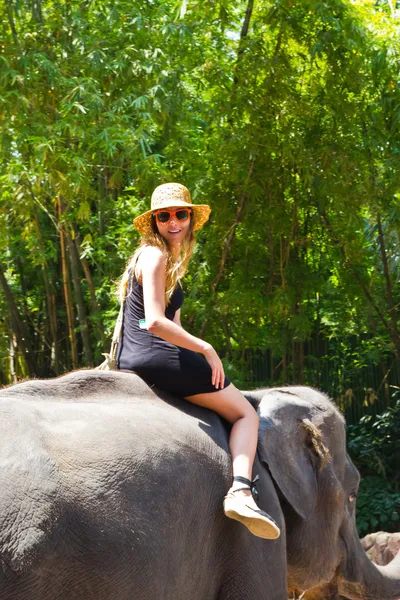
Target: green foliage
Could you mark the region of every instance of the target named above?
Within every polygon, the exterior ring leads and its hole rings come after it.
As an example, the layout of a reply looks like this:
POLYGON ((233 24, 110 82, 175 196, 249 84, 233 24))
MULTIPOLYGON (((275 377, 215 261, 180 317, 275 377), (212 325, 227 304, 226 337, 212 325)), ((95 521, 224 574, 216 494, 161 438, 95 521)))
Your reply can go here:
MULTIPOLYGON (((347 434, 349 454, 360 471, 362 477, 357 504, 357 524, 360 535, 381 530, 390 532, 399 530, 400 520, 400 474, 399 470, 400 458, 399 438, 400 432, 400 399, 397 399, 395 405, 376 417, 366 416, 362 417, 359 424, 348 426, 347 434)), ((395 397, 400 397, 398 392, 395 397)))
MULTIPOLYGON (((374 418, 368 415, 361 418, 358 425, 348 425, 348 446, 349 452, 361 470, 366 474, 377 473, 400 486, 400 475, 398 467, 400 463, 400 448, 398 442, 400 435, 400 399, 397 399, 395 405, 374 418)), ((400 395, 398 392, 395 397, 400 395)))
POLYGON ((399 27, 388 11, 370 0, 318 2, 307 0, 256 3, 248 15, 248 1, 204 3, 200 12, 197 2, 119 2, 15 3, 0 0, 3 52, 0 61, 0 261, 16 307, 1 301, 0 381, 10 383, 10 339, 16 341, 16 376, 57 374, 89 363, 84 331, 94 354, 93 363, 99 362, 116 318, 115 285, 138 241, 131 219, 148 208, 151 191, 162 181, 180 181, 189 187, 194 201, 212 204, 212 218, 198 237, 198 243, 184 287, 187 294, 182 316, 183 325, 192 333, 210 341, 223 356, 233 380, 244 387, 254 380, 266 384, 265 377, 253 372, 251 352, 270 351, 269 383, 305 382, 319 386, 324 364, 330 363, 335 398, 351 398, 348 373, 372 364, 382 371, 381 382, 393 359, 400 359, 400 338, 396 318, 400 301, 398 244, 400 231, 399 27), (24 365, 20 324, 25 322, 32 355, 39 358, 37 367, 24 365), (78 247, 78 265, 74 267, 71 247, 65 249, 66 274, 63 267, 62 229, 78 247), (73 365, 73 335, 78 359, 73 365))
POLYGON ((400 492, 395 490, 395 486, 380 476, 367 476, 361 481, 357 503, 357 527, 360 538, 369 533, 378 531, 395 532, 400 531, 400 492))

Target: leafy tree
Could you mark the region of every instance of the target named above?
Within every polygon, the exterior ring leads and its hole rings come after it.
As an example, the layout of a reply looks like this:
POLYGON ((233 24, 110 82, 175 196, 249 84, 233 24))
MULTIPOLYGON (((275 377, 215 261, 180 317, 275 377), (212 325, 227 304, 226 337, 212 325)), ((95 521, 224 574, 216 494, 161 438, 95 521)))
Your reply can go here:
POLYGON ((1 314, 0 371, 3 384, 24 376, 48 376, 99 362, 118 311, 114 286, 138 240, 131 219, 148 207, 152 189, 163 181, 181 181, 189 187, 195 202, 210 202, 213 210, 209 224, 200 233, 190 272, 185 282, 187 294, 183 315, 187 328, 215 344, 236 384, 308 383, 328 390, 345 412, 366 402, 372 411, 372 397, 390 404, 389 384, 398 385, 400 340, 398 328, 399 138, 398 35, 389 8, 369 0, 318 2, 284 0, 206 3, 199 12, 197 3, 153 2, 52 2, 18 3, 2 0, 0 4, 2 53, 0 60, 1 139, 0 216, 1 314), (379 380, 370 394, 369 370, 379 371, 379 380), (353 378, 362 370, 363 380, 356 391, 353 378))
MULTIPOLYGON (((360 535, 380 530, 389 531, 398 531, 400 518, 400 477, 398 467, 400 463, 400 451, 398 445, 400 430, 400 399, 397 399, 395 405, 375 418, 364 416, 357 425, 349 425, 348 430, 348 443, 349 453, 360 470, 363 477, 357 502, 357 522, 360 535)), ((395 397, 399 397, 398 392, 395 397)))

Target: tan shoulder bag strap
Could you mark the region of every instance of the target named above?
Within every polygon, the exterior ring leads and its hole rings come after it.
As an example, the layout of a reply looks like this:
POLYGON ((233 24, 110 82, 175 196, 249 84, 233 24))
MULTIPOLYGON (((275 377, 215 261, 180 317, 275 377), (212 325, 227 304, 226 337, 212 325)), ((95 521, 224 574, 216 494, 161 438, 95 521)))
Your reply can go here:
POLYGON ((111 346, 109 353, 103 353, 105 360, 95 369, 100 370, 117 370, 117 353, 118 345, 120 341, 123 323, 124 300, 121 304, 120 309, 115 326, 111 346))

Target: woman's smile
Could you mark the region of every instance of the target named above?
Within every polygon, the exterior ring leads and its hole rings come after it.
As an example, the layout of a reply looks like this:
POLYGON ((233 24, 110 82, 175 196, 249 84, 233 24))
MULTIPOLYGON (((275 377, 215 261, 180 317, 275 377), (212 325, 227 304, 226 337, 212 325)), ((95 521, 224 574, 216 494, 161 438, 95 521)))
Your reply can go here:
POLYGON ((171 242, 174 240, 173 244, 181 244, 181 243, 187 234, 189 228, 190 222, 189 218, 183 221, 180 221, 173 215, 167 223, 157 222, 157 226, 159 234, 165 239, 171 242))

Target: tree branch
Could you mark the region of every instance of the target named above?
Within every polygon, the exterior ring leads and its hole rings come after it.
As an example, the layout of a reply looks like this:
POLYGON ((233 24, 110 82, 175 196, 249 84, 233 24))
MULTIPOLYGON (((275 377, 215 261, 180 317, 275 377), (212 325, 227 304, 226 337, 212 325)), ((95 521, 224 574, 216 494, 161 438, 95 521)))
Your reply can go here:
MULTIPOLYGON (((222 254, 218 271, 215 279, 211 285, 211 301, 215 299, 217 289, 222 278, 226 263, 237 226, 240 222, 246 199, 246 189, 254 168, 254 158, 250 166, 240 201, 237 208, 234 220, 228 231, 222 254)), ((200 334, 200 338, 202 336, 208 323, 208 316, 203 323, 200 334)))

